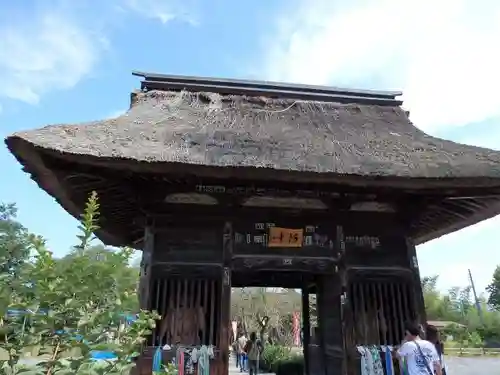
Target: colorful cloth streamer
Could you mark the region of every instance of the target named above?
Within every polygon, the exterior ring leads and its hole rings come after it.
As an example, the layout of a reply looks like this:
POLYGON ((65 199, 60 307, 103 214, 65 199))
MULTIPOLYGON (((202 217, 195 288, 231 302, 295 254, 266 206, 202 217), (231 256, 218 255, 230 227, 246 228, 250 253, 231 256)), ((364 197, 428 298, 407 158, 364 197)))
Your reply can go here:
POLYGON ((180 350, 179 352, 179 356, 177 370, 177 374, 180 375, 184 375, 185 366, 185 362, 184 351, 180 350))
POLYGON ((207 346, 203 345, 200 349, 198 353, 198 375, 209 375, 210 373, 210 354, 209 349, 207 346))
POLYGON ((382 360, 381 356, 380 356, 378 348, 374 347, 373 347, 369 349, 369 353, 370 353, 372 358, 373 374, 376 375, 384 375, 382 360))
POLYGON ((392 356, 390 348, 386 348, 385 354, 386 368, 386 375, 394 375, 394 370, 393 365, 392 356))
POLYGON ((408 375, 408 369, 407 362, 405 358, 404 357, 401 361, 401 375, 408 375))
POLYGON ((157 372, 161 371, 162 361, 162 349, 161 347, 157 347, 157 348, 155 351, 153 358, 153 363, 152 368, 153 372, 157 372))

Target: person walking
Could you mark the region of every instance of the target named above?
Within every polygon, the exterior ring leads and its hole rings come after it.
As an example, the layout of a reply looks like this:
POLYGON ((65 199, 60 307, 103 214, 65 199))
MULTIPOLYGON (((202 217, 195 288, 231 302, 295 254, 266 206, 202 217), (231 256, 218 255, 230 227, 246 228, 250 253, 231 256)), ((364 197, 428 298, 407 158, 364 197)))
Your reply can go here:
POLYGON ((236 342, 236 366, 239 367, 241 373, 245 370, 245 351, 244 351, 247 341, 248 341, 244 333, 245 332, 241 332, 239 337, 236 342))
POLYGON ((253 332, 250 334, 250 338, 247 342, 244 350, 248 357, 248 361, 249 375, 258 375, 258 363, 260 355, 262 351, 262 343, 257 339, 256 334, 257 333, 253 332))
POLYGON ((439 356, 434 344, 426 340, 420 339, 420 328, 417 324, 407 323, 405 326, 405 339, 402 345, 396 352, 396 355, 402 364, 404 358, 406 360, 408 375, 443 375, 439 356))

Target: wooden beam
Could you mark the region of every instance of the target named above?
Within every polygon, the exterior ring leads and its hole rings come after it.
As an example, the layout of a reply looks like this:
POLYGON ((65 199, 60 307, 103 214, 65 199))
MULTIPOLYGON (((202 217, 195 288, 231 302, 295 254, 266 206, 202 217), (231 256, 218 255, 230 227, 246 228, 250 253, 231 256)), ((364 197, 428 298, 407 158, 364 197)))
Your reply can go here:
POLYGON ((230 336, 231 332, 230 325, 231 295, 231 262, 233 250, 233 243, 234 239, 233 230, 233 225, 231 221, 227 221, 224 225, 223 232, 222 246, 223 260, 221 294, 220 325, 219 349, 221 357, 222 363, 221 375, 229 373, 229 354, 230 336))
POLYGON ((255 254, 233 255, 233 270, 240 272, 247 272, 253 270, 283 272, 299 272, 305 274, 330 274, 334 272, 337 264, 337 259, 333 257, 309 256, 301 256, 287 255, 289 256, 255 254))

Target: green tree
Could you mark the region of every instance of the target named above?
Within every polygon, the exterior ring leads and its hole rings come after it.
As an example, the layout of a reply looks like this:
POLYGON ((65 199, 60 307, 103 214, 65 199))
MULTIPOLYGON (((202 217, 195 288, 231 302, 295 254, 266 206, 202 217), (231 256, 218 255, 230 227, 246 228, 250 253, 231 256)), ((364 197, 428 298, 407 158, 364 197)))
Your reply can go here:
MULTIPOLYGON (((93 232, 98 229, 98 203, 95 193, 90 198, 81 221, 79 243, 69 254, 61 259, 54 258, 42 238, 28 234, 20 224, 16 227, 25 237, 21 237, 28 253, 32 249, 32 258, 27 256, 16 264, 3 270, 5 276, 16 275, 20 281, 9 285, 12 294, 7 303, 0 307, 0 375, 30 374, 37 375, 80 375, 101 374, 116 375, 129 372, 134 365, 129 358, 139 350, 159 317, 154 313, 139 311, 136 321, 130 325, 123 324, 124 301, 131 297, 129 309, 137 310, 137 299, 135 293, 138 275, 130 265, 132 249, 108 249, 102 246, 92 246, 93 232), (117 361, 94 363, 90 357, 91 350, 112 350, 117 357, 117 361), (29 351, 43 361, 28 369, 18 362, 29 351), (14 315, 6 313, 14 310, 18 312, 14 315)), ((12 221, 12 210, 6 218, 12 221)), ((171 368, 160 373, 173 373, 171 368)))
POLYGON ((17 276, 22 266, 29 257, 29 238, 27 230, 16 220, 17 216, 17 209, 15 204, 6 204, 0 203, 0 283, 6 281, 7 279, 11 280, 17 276))
POLYGON ((488 286, 486 289, 489 294, 488 303, 489 305, 493 307, 497 310, 500 310, 500 266, 497 266, 494 272, 493 276, 492 281, 488 286))
POLYGON ((79 290, 82 284, 93 285, 92 289, 85 289, 85 293, 81 293, 76 297, 83 301, 95 301, 96 304, 104 305, 118 301, 121 304, 124 311, 138 311, 137 287, 138 281, 138 269, 134 268, 129 265, 131 258, 133 254, 133 250, 128 248, 112 249, 99 245, 89 247, 84 251, 79 250, 74 251, 57 261, 58 271, 63 279, 68 280, 68 288, 74 290, 79 290))
POLYGON ((29 257, 30 251, 30 244, 28 232, 17 220, 17 209, 15 204, 8 204, 0 203, 0 312, 4 310, 14 297, 15 285, 19 284, 19 276, 23 268, 29 257))

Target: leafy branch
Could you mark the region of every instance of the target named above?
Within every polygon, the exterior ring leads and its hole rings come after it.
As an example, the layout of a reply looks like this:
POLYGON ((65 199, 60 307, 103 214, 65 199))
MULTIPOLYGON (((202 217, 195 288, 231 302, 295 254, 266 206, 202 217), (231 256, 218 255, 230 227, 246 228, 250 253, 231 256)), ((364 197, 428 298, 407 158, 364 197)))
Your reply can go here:
MULTIPOLYGON (((8 269, 0 270, 0 281, 14 273, 20 279, 7 292, 0 287, 0 348, 5 349, 6 358, 0 357, 0 375, 95 375, 109 375, 128 374, 135 365, 132 358, 140 353, 147 337, 151 334, 158 316, 156 312, 138 311, 136 298, 137 270, 129 266, 134 250, 129 248, 121 248, 114 252, 99 245, 93 245, 95 231, 99 229, 99 203, 97 195, 94 191, 89 198, 79 225, 78 243, 70 254, 61 259, 54 258, 41 237, 30 234, 21 226, 14 223, 11 219, 15 211, 13 207, 6 205, 0 212, 0 218, 9 219, 8 228, 11 237, 5 245, 6 249, 16 245, 17 262, 8 269), (106 351, 114 354, 114 360, 93 361, 92 354, 97 351, 106 351), (125 308, 136 311, 134 322, 127 322, 125 308)), ((160 374, 174 374, 172 367, 167 366, 160 374)))

